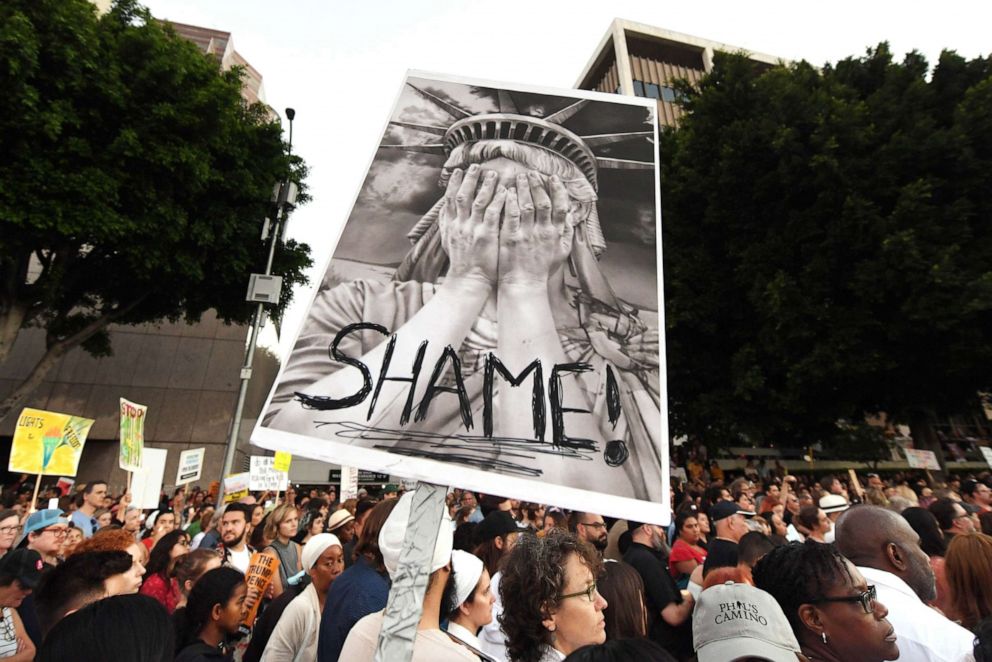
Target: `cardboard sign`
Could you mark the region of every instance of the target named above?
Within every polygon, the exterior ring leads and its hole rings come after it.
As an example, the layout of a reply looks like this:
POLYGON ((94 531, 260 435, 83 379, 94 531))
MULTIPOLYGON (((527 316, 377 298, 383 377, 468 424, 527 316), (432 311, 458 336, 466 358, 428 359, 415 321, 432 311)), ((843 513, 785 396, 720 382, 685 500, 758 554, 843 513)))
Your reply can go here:
POLYGON ((57 481, 56 487, 59 491, 62 496, 68 495, 75 483, 75 478, 62 477, 57 481))
POLYGON ((48 411, 24 408, 18 418, 13 437, 8 468, 11 473, 25 473, 46 475, 75 476, 86 438, 95 420, 48 411))
POLYGON ((154 509, 159 507, 164 478, 164 474, 168 451, 164 449, 144 448, 143 452, 142 467, 134 472, 131 485, 132 497, 132 506, 143 509, 154 509))
POLYGON ((987 464, 992 468, 992 448, 985 446, 980 447, 981 454, 982 453, 987 464))
POLYGON ((936 470, 941 470, 939 462, 934 452, 928 450, 910 449, 905 449, 908 464, 912 468, 936 470))
POLYGON ((131 402, 124 398, 120 398, 120 445, 119 464, 120 468, 129 471, 136 471, 142 467, 142 453, 144 442, 144 424, 147 411, 146 406, 131 402))
POLYGON ((279 567, 279 562, 277 558, 256 551, 250 558, 249 566, 245 575, 245 582, 249 590, 257 589, 259 598, 253 603, 241 625, 249 631, 253 625, 260 605, 279 567))
POLYGON ((402 87, 385 132, 297 337, 252 435, 253 444, 318 460, 390 473, 400 471, 408 478, 658 524, 669 522, 669 472, 661 249, 655 100, 575 90, 563 91, 411 73, 402 87), (541 242, 539 267, 522 258, 522 247, 541 242), (518 277, 533 285, 525 292, 505 285, 518 277), (469 202, 460 207, 451 201, 459 195, 469 202))
POLYGON ((352 498, 357 498, 359 486, 359 471, 357 467, 353 467, 341 466, 341 486, 339 498, 342 501, 352 498))
POLYGON ((276 471, 285 472, 289 472, 293 454, 281 451, 275 451, 273 466, 276 471))
POLYGON ((224 503, 231 503, 249 495, 249 473, 243 472, 243 473, 233 474, 224 478, 224 503))
POLYGON ((180 455, 175 485, 179 486, 198 481, 201 477, 203 461, 205 453, 205 448, 183 450, 180 455))
POLYGON ((288 486, 288 471, 277 471, 274 466, 274 458, 263 456, 250 456, 249 489, 255 491, 284 491, 288 486))

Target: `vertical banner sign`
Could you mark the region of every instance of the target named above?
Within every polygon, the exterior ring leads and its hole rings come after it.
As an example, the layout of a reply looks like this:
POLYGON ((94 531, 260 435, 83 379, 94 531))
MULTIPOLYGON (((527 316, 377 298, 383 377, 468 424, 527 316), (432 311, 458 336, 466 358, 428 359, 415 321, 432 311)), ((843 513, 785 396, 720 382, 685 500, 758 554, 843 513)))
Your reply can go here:
POLYGON ((277 471, 288 472, 290 468, 293 454, 281 451, 275 451, 273 467, 277 471))
POLYGON ((656 100, 578 90, 564 90, 410 73, 399 93, 351 211, 252 436, 253 445, 324 461, 389 473, 434 484, 458 486, 507 497, 657 524, 669 523, 669 445, 664 330, 657 108, 656 100))
POLYGON ((251 630, 260 605, 279 567, 279 562, 277 558, 257 551, 251 556, 245 579, 248 589, 257 589, 259 597, 247 614, 241 625, 246 632, 251 630))
POLYGON ((275 470, 274 464, 275 458, 264 456, 251 456, 248 489, 254 491, 258 490, 271 491, 285 491, 288 486, 288 472, 275 470))
POLYGON ((200 480, 201 475, 203 460, 205 453, 205 448, 183 450, 180 455, 179 462, 175 484, 177 487, 183 485, 200 480))
POLYGON ((224 503, 231 503, 249 495, 249 472, 242 472, 244 473, 233 474, 224 478, 224 503))
POLYGON ((340 500, 344 501, 351 498, 357 498, 359 486, 359 471, 357 467, 341 466, 341 479, 340 500))
POLYGON ((142 455, 144 440, 144 424, 147 411, 146 406, 131 402, 124 398, 120 398, 120 449, 119 464, 120 468, 129 471, 136 471, 142 467, 142 455))
POLYGON ((164 475, 168 452, 166 449, 144 448, 142 465, 138 470, 134 471, 131 485, 132 501, 132 506, 143 509, 153 509, 159 507, 164 479, 164 475))
POLYGON ((75 476, 86 438, 95 420, 25 407, 18 418, 13 437, 8 469, 11 473, 27 473, 41 475, 75 476))

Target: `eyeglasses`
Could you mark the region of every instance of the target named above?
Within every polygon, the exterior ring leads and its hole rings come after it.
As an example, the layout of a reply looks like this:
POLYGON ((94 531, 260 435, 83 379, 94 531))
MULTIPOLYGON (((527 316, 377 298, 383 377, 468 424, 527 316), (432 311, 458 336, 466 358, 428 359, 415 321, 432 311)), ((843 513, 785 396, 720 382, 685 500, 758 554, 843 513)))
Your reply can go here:
POLYGON ((593 581, 585 590, 573 593, 560 595, 559 600, 582 596, 585 596, 590 603, 595 602, 597 591, 597 584, 593 581))
POLYGON ((19 526, 8 526, 6 527, 0 527, 0 534, 7 534, 16 533, 22 528, 19 526))
POLYGON ((823 597, 811 602, 814 604, 828 602, 848 602, 852 603, 856 602, 860 603, 866 614, 873 614, 877 598, 877 593, 876 586, 870 585, 865 592, 855 596, 829 597, 823 597))
POLYGON ((591 522, 593 523, 580 522, 581 525, 584 526, 596 529, 606 529, 606 524, 602 522, 591 522))
POLYGON ((45 528, 41 529, 39 533, 51 532, 54 536, 58 537, 62 537, 66 536, 68 532, 68 528, 45 528))

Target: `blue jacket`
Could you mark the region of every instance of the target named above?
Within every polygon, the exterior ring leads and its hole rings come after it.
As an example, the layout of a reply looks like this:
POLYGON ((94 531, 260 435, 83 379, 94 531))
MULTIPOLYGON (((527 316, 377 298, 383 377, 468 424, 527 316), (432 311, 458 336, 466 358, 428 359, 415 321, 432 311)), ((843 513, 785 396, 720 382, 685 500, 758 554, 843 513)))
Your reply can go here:
POLYGON ((367 560, 360 557, 335 580, 328 592, 321 620, 318 641, 317 662, 337 662, 346 639, 352 627, 363 617, 385 608, 389 594, 390 584, 387 574, 378 572, 368 564, 367 560))

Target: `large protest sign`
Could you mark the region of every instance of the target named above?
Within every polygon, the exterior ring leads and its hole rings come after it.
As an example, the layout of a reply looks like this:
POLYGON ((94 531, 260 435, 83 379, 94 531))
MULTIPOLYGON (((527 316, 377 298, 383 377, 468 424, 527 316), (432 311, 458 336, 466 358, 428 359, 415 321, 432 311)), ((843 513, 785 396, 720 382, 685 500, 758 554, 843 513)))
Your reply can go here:
POLYGON ((182 451, 180 455, 175 486, 181 486, 199 480, 201 476, 203 461, 205 453, 205 448, 198 448, 182 451))
POLYGON ((223 503, 229 503, 235 502, 249 495, 249 472, 241 472, 243 473, 233 474, 225 477, 223 486, 224 492, 223 503))
POLYGON ((168 452, 166 449, 144 448, 141 468, 133 472, 131 487, 132 499, 132 506, 144 509, 158 508, 161 500, 161 495, 168 452))
POLYGON ((263 456, 250 456, 249 490, 284 491, 288 486, 288 472, 275 469, 275 458, 263 456))
POLYGON ((992 448, 984 446, 980 446, 980 450, 987 464, 992 468, 992 448))
POLYGON ((259 446, 306 457, 528 500, 659 523, 668 521, 668 441, 663 334, 659 192, 654 101, 582 91, 561 91, 411 75, 402 89, 372 163, 303 324, 251 438, 259 446))
MULTIPOLYGON (((249 589, 256 589, 258 595, 264 597, 266 594, 279 567, 279 560, 273 556, 260 552, 256 552, 251 555, 248 568, 245 574, 245 583, 249 589)), ((262 599, 255 600, 242 622, 242 628, 249 633, 254 624, 262 599)))
POLYGON ((18 418, 13 436, 8 468, 10 472, 43 475, 75 476, 86 438, 95 420, 48 411, 24 408, 18 418))
POLYGON ((142 467, 142 454, 144 443, 144 424, 147 411, 146 406, 131 402, 124 398, 120 398, 120 443, 119 464, 120 468, 129 471, 136 471, 142 467))

